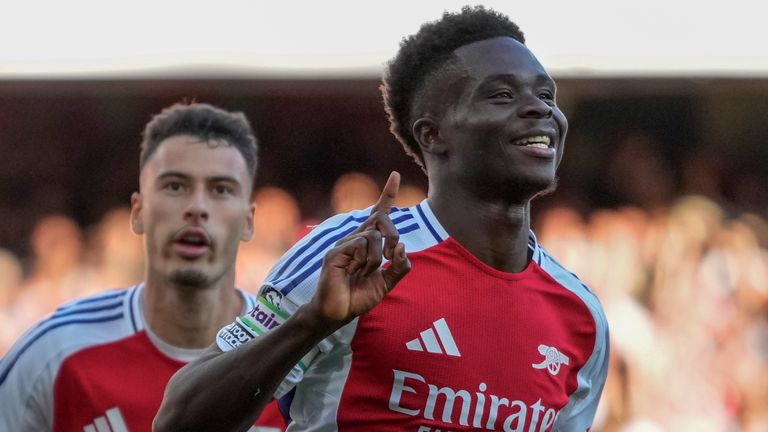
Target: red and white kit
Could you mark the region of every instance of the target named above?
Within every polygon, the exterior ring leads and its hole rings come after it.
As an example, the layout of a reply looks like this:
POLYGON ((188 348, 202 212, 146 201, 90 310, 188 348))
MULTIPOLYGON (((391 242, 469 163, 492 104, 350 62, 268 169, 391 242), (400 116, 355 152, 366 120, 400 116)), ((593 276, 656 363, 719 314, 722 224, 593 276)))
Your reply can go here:
MULTIPOLYGON (((295 367, 277 391, 276 398, 292 392, 290 431, 389 431, 438 432, 480 430, 584 432, 591 426, 607 373, 609 348, 607 323, 602 308, 592 292, 544 251, 531 232, 529 243, 532 261, 524 271, 515 274, 498 271, 482 263, 445 232, 425 201, 409 209, 393 209, 391 216, 412 263, 412 270, 379 305, 322 342, 295 367)), ((351 232, 368 217, 368 210, 339 215, 325 221, 294 247, 272 269, 255 309, 218 333, 218 346, 226 351, 281 324, 296 308, 312 299, 324 254, 341 238, 351 232)))
MULTIPOLYGON (((112 291, 75 301, 62 307, 27 332, 0 362, 0 430, 19 432, 101 432, 150 431, 152 421, 160 405, 167 382, 176 371, 204 351, 179 349, 166 344, 148 330, 141 307, 143 284, 126 290, 112 291)), ((284 431, 284 422, 275 404, 271 404, 258 423, 255 431, 284 431)), ((256 298, 241 291, 247 310, 254 308, 256 298)))

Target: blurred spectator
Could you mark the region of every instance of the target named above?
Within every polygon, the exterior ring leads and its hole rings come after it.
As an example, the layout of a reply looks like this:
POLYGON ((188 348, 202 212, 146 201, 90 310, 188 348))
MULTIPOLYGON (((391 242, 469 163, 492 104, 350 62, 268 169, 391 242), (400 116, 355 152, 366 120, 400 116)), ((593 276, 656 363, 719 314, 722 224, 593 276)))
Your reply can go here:
POLYGON ((362 209, 373 205, 379 197, 379 188, 374 180, 366 174, 354 172, 347 173, 338 178, 333 187, 331 194, 331 200, 332 210, 334 214, 345 213, 355 209, 362 209))
POLYGON ((53 215, 41 219, 36 225, 31 236, 32 263, 30 273, 22 283, 20 291, 12 308, 17 320, 18 328, 26 329, 33 323, 54 310, 57 306, 90 290, 89 278, 83 260, 85 250, 82 233, 79 226, 71 219, 62 215, 53 215))
POLYGON ((242 244, 238 254, 236 274, 236 285, 241 288, 254 293, 258 291, 269 270, 282 255, 296 240, 296 234, 299 229, 300 214, 298 204, 293 196, 284 190, 273 187, 263 187, 256 192, 254 200, 256 207, 254 218, 254 234, 251 240, 242 244))
POLYGON ((399 192, 395 202, 395 207, 405 208, 413 206, 423 201, 426 197, 426 192, 421 188, 416 186, 404 184, 400 186, 399 192))
POLYGON ((597 291, 604 305, 612 331, 612 363, 595 430, 610 432, 645 431, 764 431, 768 422, 768 224, 755 214, 731 217, 715 202, 701 196, 688 196, 677 200, 667 211, 658 205, 651 212, 633 208, 593 211, 586 222, 576 211, 562 207, 549 209, 539 220, 541 241, 545 247, 554 249, 568 267, 578 271, 585 281, 597 291))
POLYGON ((89 252, 94 281, 91 285, 99 289, 125 287, 131 286, 141 281, 144 274, 144 256, 142 238, 131 231, 130 224, 130 212, 128 208, 118 207, 107 212, 96 227, 90 240, 91 245, 89 252))
MULTIPOLYGON (((331 203, 334 214, 347 212, 356 209, 362 209, 373 205, 379 196, 379 187, 373 179, 366 174, 355 172, 345 174, 338 178, 333 187, 331 195, 331 203)), ((426 193, 422 188, 413 185, 403 184, 400 187, 395 204, 396 207, 409 207, 419 203, 426 198, 426 193)))
POLYGON ((65 281, 69 275, 81 265, 84 249, 82 234, 79 226, 71 219, 62 215, 55 215, 44 218, 38 222, 32 234, 31 241, 33 256, 33 270, 26 282, 27 286, 35 287, 41 285, 48 285, 52 287, 60 287, 61 282, 65 281))

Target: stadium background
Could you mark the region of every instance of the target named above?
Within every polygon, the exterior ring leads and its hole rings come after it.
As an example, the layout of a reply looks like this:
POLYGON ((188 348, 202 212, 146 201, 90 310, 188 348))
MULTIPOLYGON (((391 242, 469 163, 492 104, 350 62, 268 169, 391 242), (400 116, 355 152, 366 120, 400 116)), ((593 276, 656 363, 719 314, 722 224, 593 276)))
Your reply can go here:
MULTIPOLYGON (((598 292, 612 328, 613 365, 594 431, 768 431, 768 100, 768 70, 666 70, 582 72, 555 68, 559 104, 571 121, 558 191, 535 202, 534 224, 543 245, 598 292)), ((152 114, 175 101, 190 99, 244 112, 254 124, 261 146, 255 198, 258 205, 256 238, 243 246, 238 264, 238 285, 254 291, 272 262, 313 224, 335 212, 370 204, 392 168, 403 173, 402 205, 423 198, 427 180, 387 131, 375 71, 351 69, 343 73, 208 72, 180 67, 159 73, 134 72, 39 74, 2 74, 9 62, 0 56, 0 354, 35 321, 65 300, 111 287, 125 287, 142 279, 142 240, 130 233, 127 220, 128 199, 137 186, 139 133, 152 114)))

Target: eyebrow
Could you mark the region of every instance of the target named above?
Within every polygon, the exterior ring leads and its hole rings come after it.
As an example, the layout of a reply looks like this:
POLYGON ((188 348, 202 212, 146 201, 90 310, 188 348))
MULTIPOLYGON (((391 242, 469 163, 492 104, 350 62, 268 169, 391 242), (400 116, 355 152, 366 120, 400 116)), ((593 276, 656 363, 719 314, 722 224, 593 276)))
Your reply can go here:
MULTIPOLYGON (((192 178, 191 176, 185 173, 178 171, 168 171, 160 174, 157 178, 161 180, 168 178, 180 178, 188 180, 192 178)), ((218 175, 220 176, 207 177, 205 180, 209 182, 228 182, 240 185, 240 181, 234 177, 228 176, 218 175)))
POLYGON ((240 181, 233 177, 229 176, 213 176, 215 177, 211 177, 207 178, 208 181, 219 182, 228 182, 240 185, 240 181))
MULTIPOLYGON (((480 86, 483 86, 497 82, 513 82, 519 80, 519 76, 512 74, 497 74, 495 75, 491 75, 487 77, 480 82, 480 86)), ((554 80, 547 74, 542 73, 534 76, 532 81, 537 84, 555 84, 554 80)))
POLYGON ((166 171, 157 176, 157 179, 161 179, 170 178, 174 177, 187 179, 191 178, 190 176, 182 172, 176 171, 166 171))

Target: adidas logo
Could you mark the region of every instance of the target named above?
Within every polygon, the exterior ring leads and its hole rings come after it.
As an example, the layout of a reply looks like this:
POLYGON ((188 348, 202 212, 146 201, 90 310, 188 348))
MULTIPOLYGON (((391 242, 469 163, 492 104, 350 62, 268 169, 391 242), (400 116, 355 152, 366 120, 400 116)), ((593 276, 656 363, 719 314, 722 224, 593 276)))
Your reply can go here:
POLYGON ((119 408, 115 407, 106 411, 106 416, 102 416, 95 419, 93 423, 83 427, 83 432, 128 432, 128 428, 127 428, 119 408))
POLYGON ((406 343, 407 350, 416 351, 424 351, 426 347, 427 352, 439 354, 446 354, 450 356, 461 357, 460 353, 453 337, 445 319, 441 318, 433 323, 433 327, 420 332, 420 336, 406 343))

